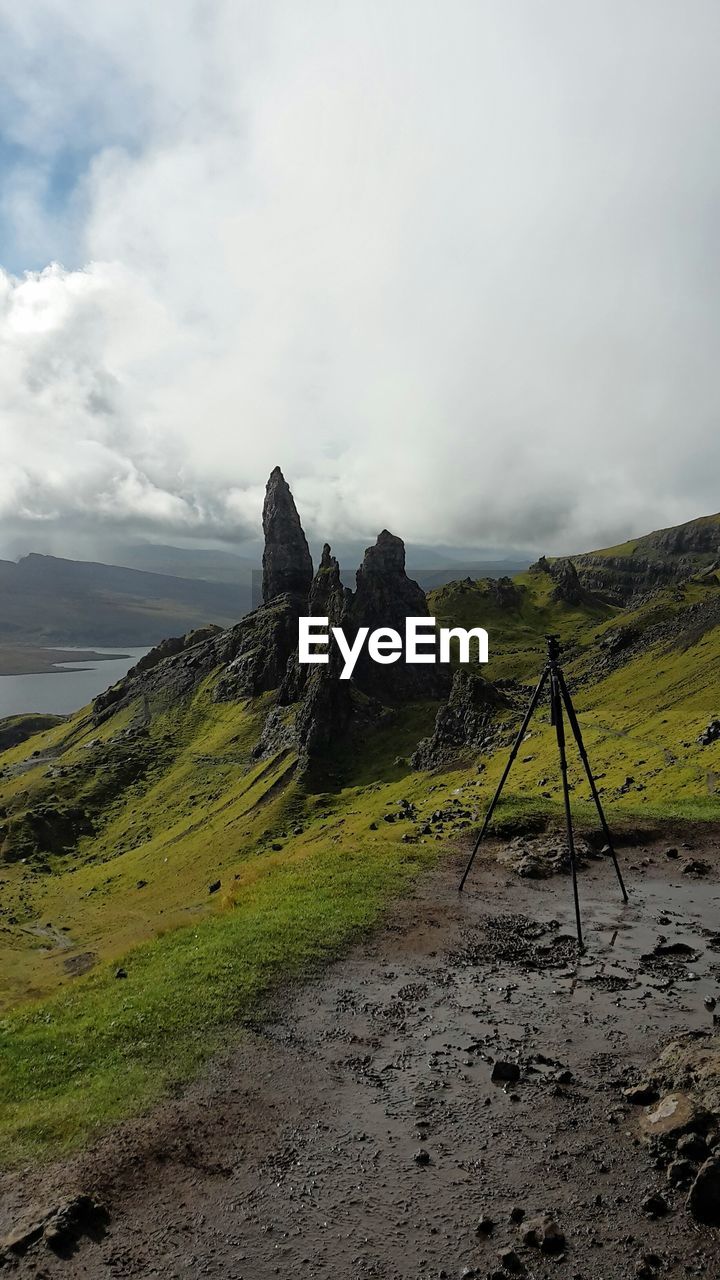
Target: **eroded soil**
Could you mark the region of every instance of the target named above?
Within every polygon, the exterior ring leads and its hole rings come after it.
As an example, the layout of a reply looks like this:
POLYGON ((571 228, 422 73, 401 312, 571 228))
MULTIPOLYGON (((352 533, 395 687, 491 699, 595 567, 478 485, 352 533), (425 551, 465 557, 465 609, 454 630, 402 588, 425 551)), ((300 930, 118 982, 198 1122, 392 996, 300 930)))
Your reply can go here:
POLYGON ((713 1028, 712 998, 720 996, 718 839, 668 858, 665 844, 622 851, 631 904, 623 905, 610 862, 591 862, 579 878, 587 952, 577 955, 569 877, 526 881, 497 866, 489 852, 458 896, 459 857, 427 879, 375 937, 289 995, 270 1019, 173 1102, 113 1134, 91 1153, 50 1169, 6 1175, 0 1182, 0 1237, 24 1219, 81 1191, 93 1193, 109 1206, 109 1223, 80 1237, 72 1257, 58 1257, 41 1239, 5 1266, 24 1277, 230 1277, 234 1280, 269 1280, 273 1277, 400 1278, 505 1275, 498 1255, 511 1248, 528 1276, 600 1280, 644 1276, 720 1276, 720 1231, 698 1225, 685 1208, 686 1189, 672 1187, 638 1133, 642 1108, 627 1103, 622 1092, 678 1031, 713 1028), (522 1243, 523 1223, 542 1211, 551 1214, 567 1239, 565 1249, 549 1257, 522 1243), (653 1219, 640 1206, 653 1191, 661 1191, 670 1212, 653 1219), (499 1060, 519 1066, 518 1081, 492 1083, 493 1064, 499 1060), (713 870, 703 877, 683 874, 683 860, 705 858, 713 870), (687 944, 689 953, 653 955, 661 942, 687 944), (478 1235, 481 1216, 490 1217, 494 1228, 478 1235))

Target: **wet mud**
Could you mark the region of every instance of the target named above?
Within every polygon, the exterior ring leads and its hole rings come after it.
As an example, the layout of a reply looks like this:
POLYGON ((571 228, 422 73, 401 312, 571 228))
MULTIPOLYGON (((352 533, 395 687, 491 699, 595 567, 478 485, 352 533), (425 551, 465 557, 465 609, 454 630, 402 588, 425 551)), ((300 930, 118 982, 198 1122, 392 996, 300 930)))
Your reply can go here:
POLYGON ((102 1238, 80 1237, 71 1256, 60 1258, 39 1241, 5 1263, 10 1272, 41 1277, 229 1277, 250 1280, 303 1276, 346 1280, 528 1276, 583 1280, 720 1275, 720 1230, 697 1223, 686 1207, 687 1188, 669 1183, 665 1164, 641 1134, 645 1108, 627 1100, 624 1091, 643 1077, 663 1046, 681 1032, 712 1032, 720 990, 720 885, 717 841, 707 840, 689 856, 706 861, 708 872, 694 877, 661 843, 622 854, 631 902, 624 904, 609 860, 591 861, 579 875, 586 953, 578 952, 570 878, 525 880, 500 867, 490 846, 459 896, 460 854, 426 879, 372 938, 282 999, 272 1016, 173 1101, 111 1135, 90 1153, 49 1169, 11 1174, 1 1180, 0 1236, 40 1205, 85 1192, 107 1204, 110 1218, 102 1238), (540 1215, 554 1227, 541 1249, 532 1221, 540 1215), (661 1195, 665 1210, 651 1213, 652 1195, 661 1195))

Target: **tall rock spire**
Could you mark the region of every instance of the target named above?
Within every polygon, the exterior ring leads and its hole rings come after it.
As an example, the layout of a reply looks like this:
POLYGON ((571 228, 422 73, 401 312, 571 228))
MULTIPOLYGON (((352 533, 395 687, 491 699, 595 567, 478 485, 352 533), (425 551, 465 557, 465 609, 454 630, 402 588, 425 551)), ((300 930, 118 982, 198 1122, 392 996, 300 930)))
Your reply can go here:
MULTIPOLYGON (((355 633, 360 626, 392 628, 403 634, 407 616, 428 617, 429 611, 424 590, 406 574, 404 541, 387 530, 382 530, 373 546, 366 549, 363 561, 356 575, 356 590, 348 606, 348 613, 355 633)), ((401 662, 391 665, 381 666, 374 663, 364 648, 356 664, 354 681, 362 691, 383 701, 393 702, 446 696, 450 683, 448 669, 438 665, 412 665, 401 662)))
POLYGON ((267 603, 279 595, 288 592, 307 597, 313 578, 313 564, 291 491, 279 467, 275 467, 268 480, 263 510, 263 530, 265 541, 263 556, 263 601, 267 603))

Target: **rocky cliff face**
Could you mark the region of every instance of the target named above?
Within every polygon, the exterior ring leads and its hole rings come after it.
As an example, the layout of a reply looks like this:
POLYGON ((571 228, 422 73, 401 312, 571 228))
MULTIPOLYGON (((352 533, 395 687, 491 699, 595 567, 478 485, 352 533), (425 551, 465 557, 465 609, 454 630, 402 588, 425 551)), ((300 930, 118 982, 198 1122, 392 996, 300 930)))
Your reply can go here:
POLYGON ((272 471, 267 484, 262 518, 265 543, 263 558, 263 602, 268 603, 280 595, 287 593, 307 598, 313 578, 313 566, 308 546, 291 491, 279 467, 272 471))
POLYGON ((637 539, 622 548, 610 549, 606 552, 587 553, 573 557, 582 585, 595 592, 602 592, 621 605, 655 591, 684 581, 696 574, 716 572, 720 557, 720 514, 693 520, 681 525, 657 531, 637 539))

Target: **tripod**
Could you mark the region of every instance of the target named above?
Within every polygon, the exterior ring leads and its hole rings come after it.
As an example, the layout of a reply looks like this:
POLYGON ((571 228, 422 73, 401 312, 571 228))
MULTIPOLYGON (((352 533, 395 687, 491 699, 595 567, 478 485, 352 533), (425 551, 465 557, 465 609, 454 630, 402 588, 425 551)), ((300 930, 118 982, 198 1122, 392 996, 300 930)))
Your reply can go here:
POLYGON ((480 845, 487 831, 495 808, 546 683, 550 681, 550 720, 556 731, 563 790, 565 815, 572 879, 577 934, 580 951, 584 950, 577 880, 577 865, 568 786, 563 705, 585 770, 608 848, 611 855, 624 901, 628 898, 611 836, 591 769, 575 711, 560 664, 560 644, 558 636, 548 635, 546 639, 548 648, 548 659, 532 698, 508 760, 459 884, 459 890, 462 891, 480 845))

